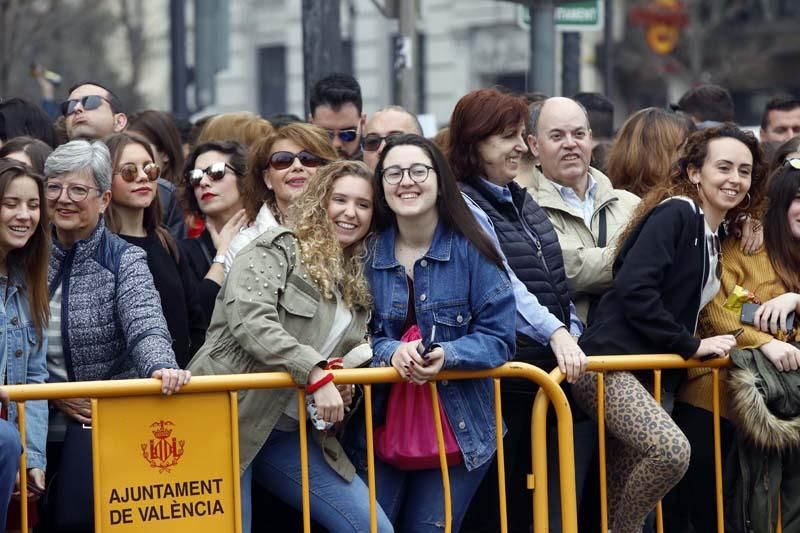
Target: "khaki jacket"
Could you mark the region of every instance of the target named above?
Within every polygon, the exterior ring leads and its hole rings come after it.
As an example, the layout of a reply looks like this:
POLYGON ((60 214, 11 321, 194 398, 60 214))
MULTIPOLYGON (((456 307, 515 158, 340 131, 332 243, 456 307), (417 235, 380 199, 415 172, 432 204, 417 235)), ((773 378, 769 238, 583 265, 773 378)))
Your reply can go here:
POLYGON ((630 192, 613 188, 609 178, 599 171, 590 167, 589 172, 597 183, 595 206, 591 221, 591 228, 586 226, 582 213, 565 202, 556 187, 537 170, 533 186, 528 189, 539 205, 545 210, 557 233, 563 255, 568 285, 579 316, 585 323, 592 299, 599 297, 612 286, 612 267, 615 255, 616 239, 632 216, 639 202, 639 198, 630 192), (607 247, 597 247, 599 233, 599 212, 606 209, 607 247))
MULTIPOLYGON (((261 372, 289 372, 297 385, 306 385, 310 370, 326 361, 318 351, 324 343, 333 323, 337 302, 324 298, 309 277, 300 259, 299 243, 289 230, 275 226, 265 232, 240 251, 218 295, 205 343, 187 367, 196 375, 218 375, 261 372)), ((289 403, 297 401, 296 391, 292 389, 241 390, 238 395, 240 455, 240 469, 244 471, 262 447, 289 403)), ((356 472, 335 437, 313 430, 313 436, 323 449, 327 461, 338 474, 350 481, 356 472)), ((351 323, 333 353, 343 356, 365 342, 368 314, 366 310, 355 310, 351 323)))

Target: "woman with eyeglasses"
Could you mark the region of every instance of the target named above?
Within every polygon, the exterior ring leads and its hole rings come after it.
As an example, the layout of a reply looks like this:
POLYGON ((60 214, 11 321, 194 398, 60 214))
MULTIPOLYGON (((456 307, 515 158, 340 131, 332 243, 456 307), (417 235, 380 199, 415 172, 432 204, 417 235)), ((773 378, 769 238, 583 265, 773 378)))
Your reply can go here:
MULTIPOLYGON (((370 244, 365 266, 374 301, 370 326, 373 349, 372 366, 393 366, 404 379, 419 385, 426 384, 444 370, 477 370, 497 367, 512 359, 515 351, 515 308, 512 287, 498 251, 472 215, 440 150, 431 142, 416 134, 389 137, 376 167, 374 186, 376 192, 375 211, 376 237, 370 244), (405 339, 415 325, 423 341, 405 339)), ((466 509, 492 462, 496 448, 492 380, 478 379, 437 383, 444 418, 451 428, 457 446, 447 454, 452 501, 452 531, 459 531, 466 509)), ((434 467, 424 463, 406 464, 379 452, 376 475, 378 501, 396 526, 413 532, 440 531, 445 520, 444 499, 437 454, 434 467)), ((392 422, 387 419, 387 387, 375 390, 374 419, 377 428, 392 422)), ((351 449, 361 468, 366 464, 363 426, 351 449)), ((433 426, 421 431, 433 432, 433 426)))
MULTIPOLYGON (((343 421, 348 404, 340 387, 333 383, 333 374, 325 371, 329 358, 368 360, 372 352, 365 340, 371 297, 364 273, 362 242, 371 228, 373 197, 370 170, 361 162, 339 161, 323 166, 290 208, 294 229, 276 226, 267 229, 239 253, 228 275, 213 314, 206 342, 189 366, 198 375, 281 371, 289 372, 298 386, 305 387, 307 398, 313 400, 316 422, 309 421, 308 466, 311 517, 330 532, 369 531, 369 497, 367 488, 342 449, 330 425, 343 421)), ((256 389, 239 396, 239 421, 243 532, 251 531, 252 503, 253 480, 296 510, 302 508, 301 468, 298 442, 300 429, 296 390, 256 389)), ((379 532, 391 532, 393 527, 379 506, 376 518, 379 532)))
MULTIPOLYGON (((726 239, 722 245, 722 264, 721 289, 701 314, 699 328, 704 336, 737 331, 737 346, 741 348, 758 348, 775 369, 782 373, 796 371, 800 366, 800 351, 797 344, 798 321, 795 317, 794 327, 786 327, 787 316, 794 311, 796 318, 800 315, 800 160, 796 152, 784 161, 769 178, 767 186, 767 209, 763 217, 764 245, 753 254, 744 253, 733 239, 726 239), (741 306, 745 298, 748 303, 762 304, 753 315, 752 325, 742 322, 741 306), (741 292, 742 288, 750 292, 743 300, 741 292)), ((670 531, 688 531, 690 522, 695 531, 711 531, 716 528, 712 399, 712 376, 710 369, 689 369, 687 380, 678 391, 673 416, 693 447, 689 471, 667 500, 665 519, 670 531)), ((773 435, 775 426, 769 423, 755 424, 769 420, 753 401, 748 413, 736 415, 730 401, 735 390, 742 390, 742 384, 730 385, 728 369, 720 369, 720 421, 723 461, 736 438, 736 422, 747 421, 758 435, 773 435)), ((796 447, 799 439, 788 439, 780 444, 796 447)), ((796 143, 789 153, 796 151, 796 143)), ((726 489, 726 498, 732 497, 726 489)))
MULTIPOLYGON (((761 201, 765 165, 756 137, 730 124, 693 133, 682 147, 678 161, 669 178, 650 192, 643 200, 623 234, 614 264, 614 285, 600 300, 595 321, 588 326, 579 343, 591 355, 677 353, 687 359, 724 356, 737 344, 733 335, 721 331, 701 339, 695 336, 700 311, 713 300, 720 287, 721 260, 718 232, 720 226, 761 201)), ((648 391, 653 386, 651 373, 641 374, 624 371, 605 373, 605 419, 608 436, 609 477, 608 482, 610 529, 617 533, 640 533, 645 519, 659 501, 683 476, 689 466, 690 446, 686 436, 648 391)), ((588 372, 578 379, 572 389, 576 402, 590 416, 597 418, 596 372, 588 372)), ((686 372, 664 371, 661 387, 669 393, 675 391, 686 372)))
POLYGON ((198 145, 188 156, 184 171, 183 202, 192 216, 203 219, 205 229, 197 238, 181 240, 181 250, 188 261, 205 315, 210 320, 217 295, 225 277, 224 264, 231 241, 247 223, 247 216, 243 206, 242 185, 246 168, 247 151, 243 145, 234 141, 210 141, 198 145))
POLYGON ((309 181, 313 180, 319 167, 338 158, 325 130, 313 125, 302 123, 290 123, 280 128, 270 135, 255 143, 250 150, 247 175, 244 182, 244 204, 248 219, 253 221, 252 225, 234 237, 229 246, 225 264, 225 272, 229 271, 236 254, 251 241, 268 229, 279 225, 290 228, 294 227, 291 206, 295 199, 302 193, 309 181))
MULTIPOLYGON (((47 359, 50 382, 83 381, 153 377, 161 380, 164 395, 176 392, 189 381, 191 373, 179 369, 172 346, 172 341, 144 251, 120 238, 107 228, 103 216, 110 204, 112 183, 111 155, 106 145, 99 141, 75 140, 60 146, 49 156, 45 164, 45 192, 49 216, 53 226, 48 278, 50 301, 47 359)), ((60 468, 63 472, 53 489, 55 496, 50 499, 53 523, 50 530, 63 530, 69 525, 83 531, 93 530, 91 453, 87 454, 91 436, 91 403, 86 398, 53 400, 48 438, 48 477, 60 468), (62 451, 81 449, 81 455, 62 457, 62 451)))
POLYGON ((177 243, 162 222, 157 181, 161 173, 150 144, 145 138, 135 133, 124 132, 110 135, 103 140, 111 152, 112 164, 111 202, 105 213, 105 219, 108 229, 128 242, 141 248, 147 253, 147 263, 160 296, 162 310, 172 338, 172 344, 178 364, 182 369, 203 343, 207 321, 197 298, 197 289, 187 262, 181 256, 177 243))

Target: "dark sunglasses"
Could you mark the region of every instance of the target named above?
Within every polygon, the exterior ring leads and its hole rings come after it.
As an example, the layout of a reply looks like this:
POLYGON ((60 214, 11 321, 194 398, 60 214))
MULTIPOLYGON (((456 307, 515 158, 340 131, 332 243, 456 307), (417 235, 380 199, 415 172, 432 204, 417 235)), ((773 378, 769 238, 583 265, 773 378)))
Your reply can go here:
POLYGON ((341 141, 346 143, 354 141, 358 137, 358 132, 356 128, 350 128, 352 129, 336 130, 328 129, 326 130, 331 140, 338 136, 341 141))
POLYGON ((186 179, 192 187, 197 187, 205 174, 213 181, 219 181, 223 179, 228 169, 230 169, 235 175, 236 173, 235 169, 225 162, 216 162, 203 169, 193 169, 186 172, 186 179))
MULTIPOLYGON (((132 163, 126 163, 119 168, 116 173, 122 177, 124 181, 130 183, 135 181, 138 176, 138 168, 136 164, 132 163)), ((152 182, 157 180, 160 175, 160 168, 157 164, 150 162, 144 165, 142 169, 146 176, 148 181, 152 182)))
POLYGON ((61 103, 61 111, 62 115, 67 116, 75 112, 76 106, 80 103, 85 110, 93 110, 99 108, 104 101, 111 103, 108 99, 99 95, 89 95, 76 99, 69 99, 61 103))
POLYGON ((280 151, 274 153, 269 157, 268 162, 269 166, 276 170, 283 170, 289 168, 297 157, 302 166, 309 168, 314 168, 320 166, 325 162, 322 159, 311 153, 306 151, 301 151, 295 154, 287 151, 280 151))
POLYGON ((392 132, 385 136, 381 136, 377 134, 369 134, 364 138, 363 149, 366 151, 377 151, 383 141, 387 141, 392 138, 402 134, 401 132, 392 132))

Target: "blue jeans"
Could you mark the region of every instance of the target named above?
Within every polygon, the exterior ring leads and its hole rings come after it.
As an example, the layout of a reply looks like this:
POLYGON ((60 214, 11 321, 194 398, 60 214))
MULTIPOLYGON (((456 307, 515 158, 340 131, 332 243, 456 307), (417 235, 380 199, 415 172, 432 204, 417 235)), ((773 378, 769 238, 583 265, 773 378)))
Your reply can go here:
MULTIPOLYGON (((402 531, 418 533, 443 531, 445 523, 443 490, 441 472, 437 469, 408 471, 399 470, 376 459, 376 486, 378 502, 390 518, 393 524, 402 524, 402 531)), ((481 466, 469 472, 463 464, 448 467, 452 508, 452 532, 458 532, 469 504, 493 461, 488 461, 481 466)), ((365 478, 367 472, 359 472, 365 478)))
POLYGON ((5 530, 7 510, 15 483, 21 452, 20 436, 14 424, 0 418, 0 527, 5 530))
MULTIPOLYGON (((310 511, 313 519, 331 532, 369 532, 369 497, 367 485, 357 475, 349 483, 335 472, 327 463, 319 446, 309 438, 308 448, 310 511)), ((252 516, 251 490, 253 477, 261 485, 289 505, 298 510, 302 510, 302 494, 299 437, 299 431, 289 432, 273 430, 265 444, 241 477, 242 533, 250 533, 252 516)), ((377 522, 379 532, 393 533, 393 528, 382 508, 377 505, 377 522)))

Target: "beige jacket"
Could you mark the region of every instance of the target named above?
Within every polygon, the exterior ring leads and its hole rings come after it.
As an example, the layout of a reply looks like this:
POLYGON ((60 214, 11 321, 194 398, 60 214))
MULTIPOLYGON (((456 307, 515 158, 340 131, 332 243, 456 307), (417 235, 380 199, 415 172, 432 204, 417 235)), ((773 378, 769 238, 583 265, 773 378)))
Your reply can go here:
POLYGON ((639 198, 630 192, 613 188, 609 178, 599 171, 590 167, 589 172, 597 183, 595 206, 591 221, 591 228, 587 227, 581 212, 566 203, 555 186, 537 169, 533 185, 528 190, 540 206, 545 210, 557 233, 562 250, 568 284, 580 318, 585 322, 592 299, 600 296, 612 286, 612 266, 615 254, 616 239, 631 217, 639 202, 639 198), (606 209, 607 247, 597 247, 599 232, 599 212, 606 209))
MULTIPOLYGON (((289 230, 281 227, 273 227, 250 243, 239 252, 218 295, 205 342, 188 366, 194 375, 217 375, 260 372, 289 372, 297 385, 305 385, 312 367, 326 362, 319 352, 332 326, 337 302, 323 298, 316 286, 309 278, 300 259, 299 243, 289 230)), ((296 402, 296 391, 284 389, 242 390, 238 395, 240 466, 242 473, 263 446, 289 402, 296 402)), ((356 472, 335 437, 313 430, 314 438, 325 452, 326 460, 336 472, 349 481, 356 472)), ((344 356, 366 341, 368 311, 353 311, 353 319, 333 353, 344 356)))

